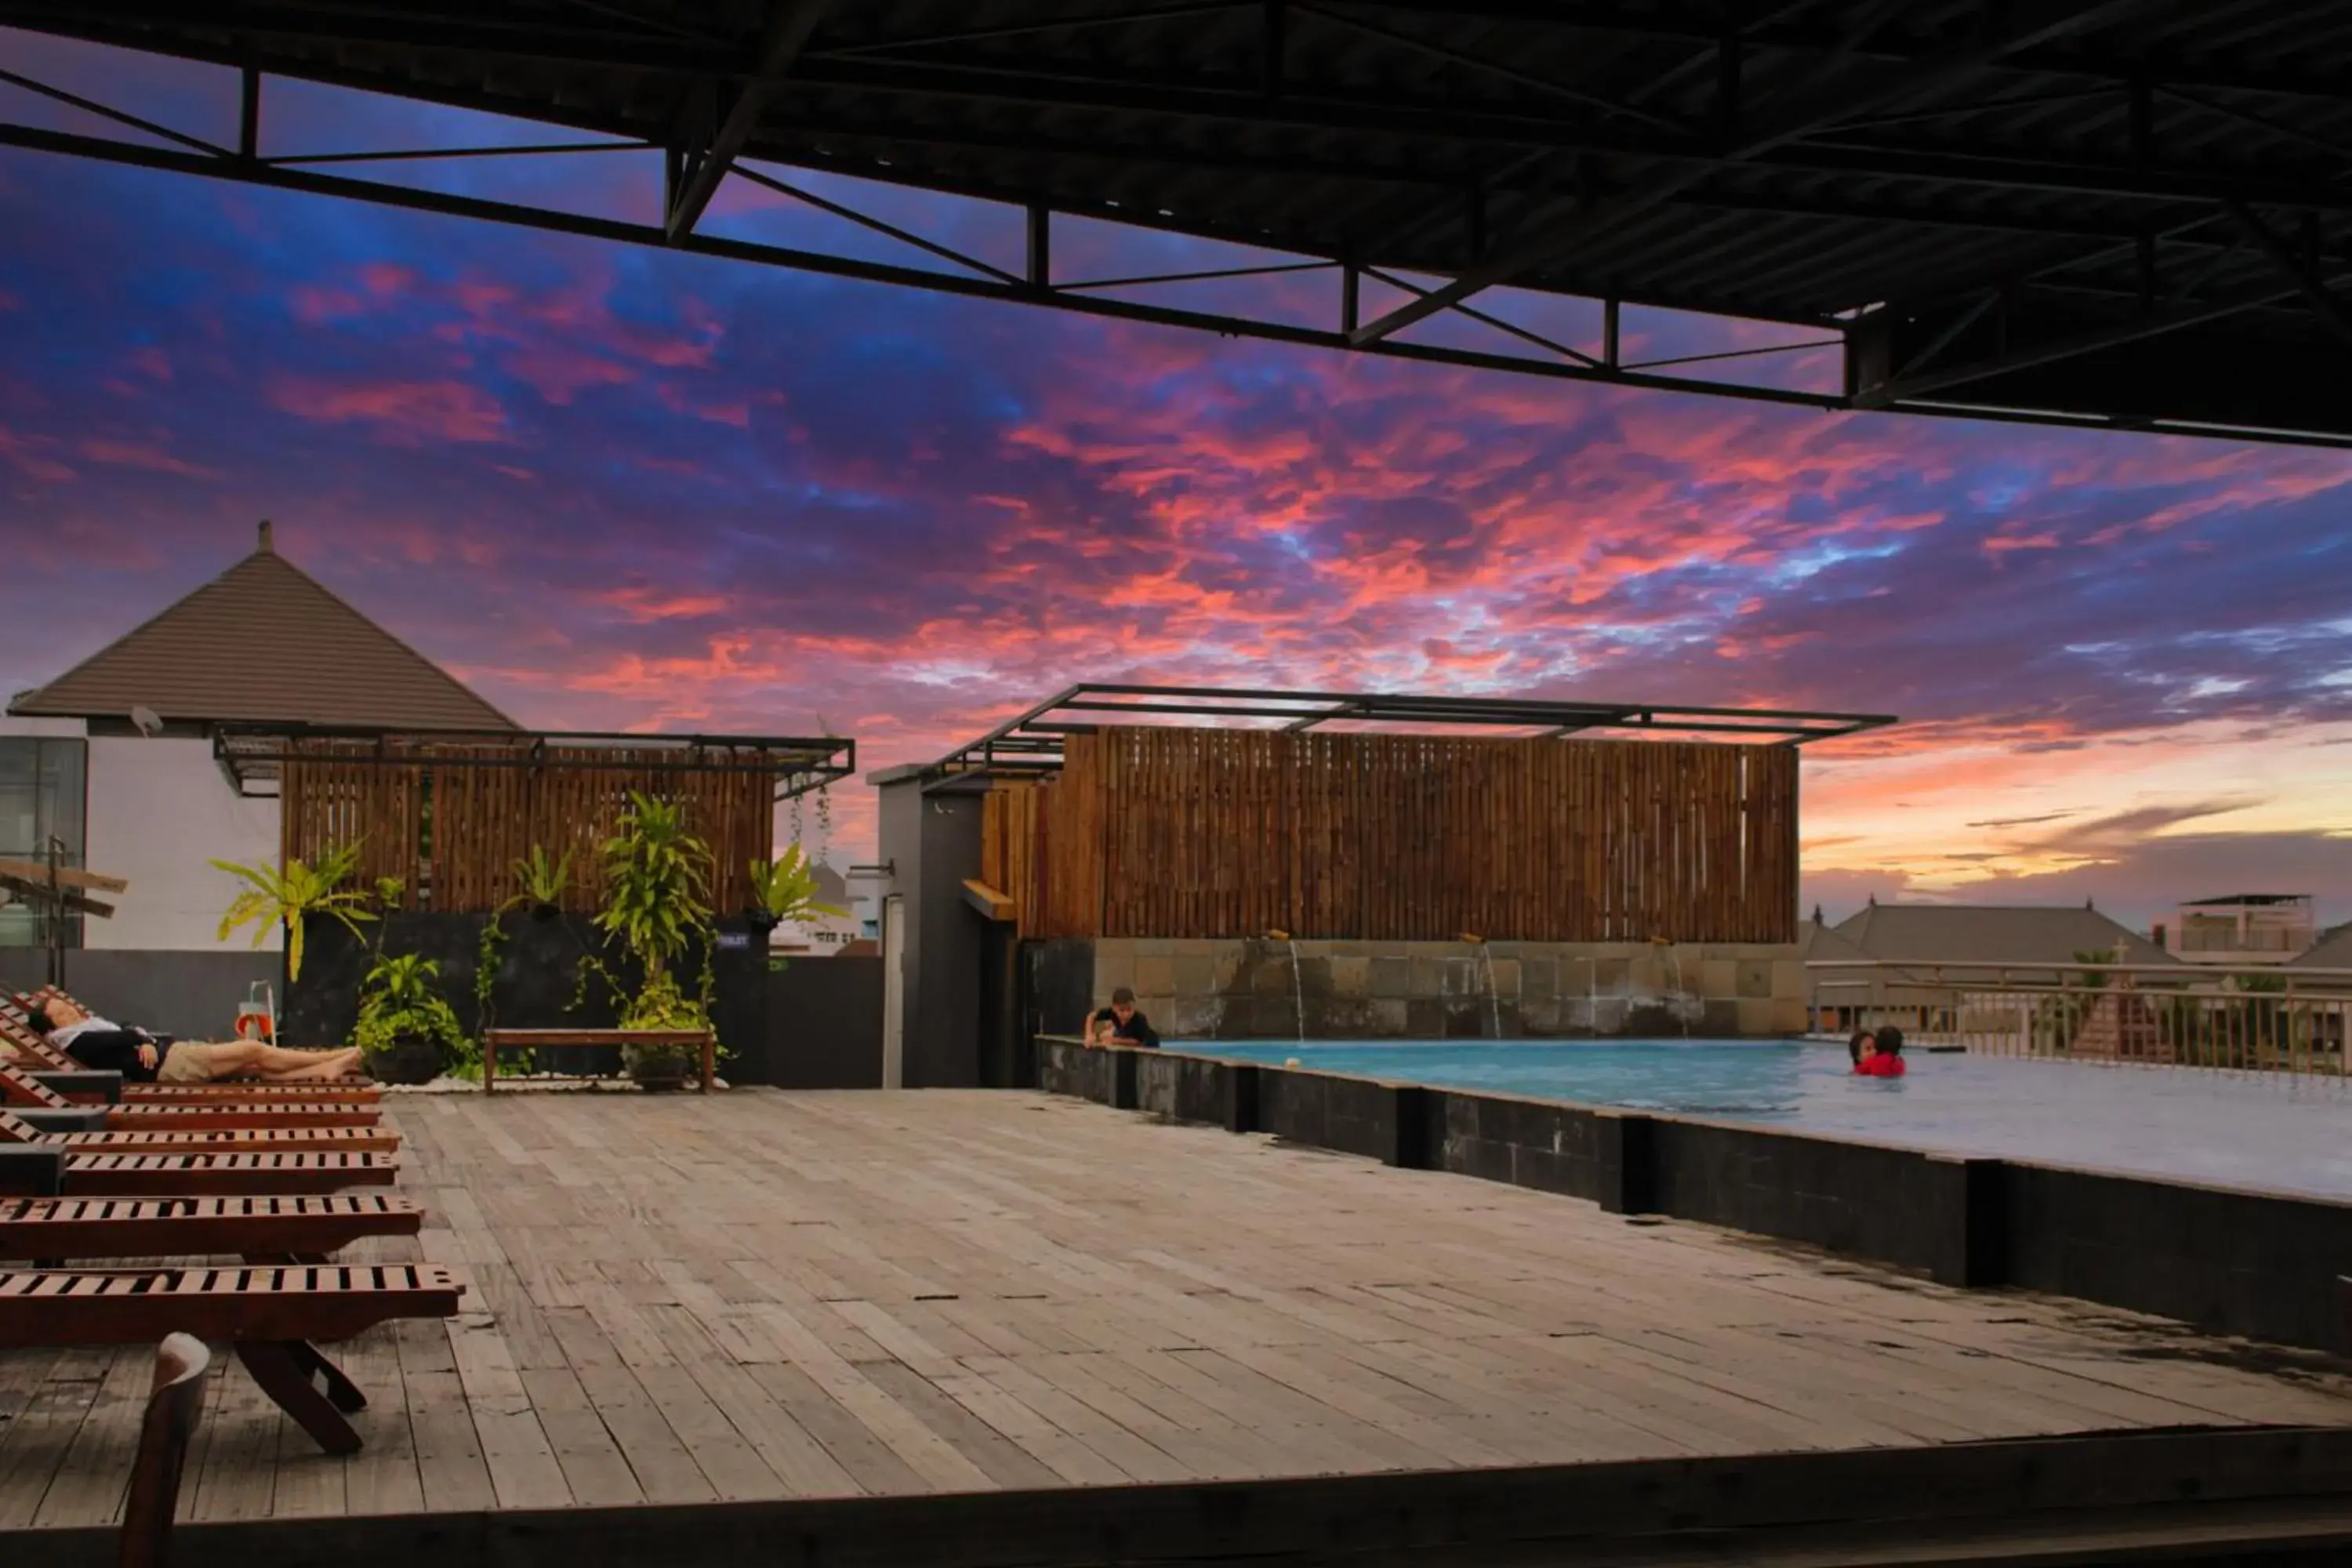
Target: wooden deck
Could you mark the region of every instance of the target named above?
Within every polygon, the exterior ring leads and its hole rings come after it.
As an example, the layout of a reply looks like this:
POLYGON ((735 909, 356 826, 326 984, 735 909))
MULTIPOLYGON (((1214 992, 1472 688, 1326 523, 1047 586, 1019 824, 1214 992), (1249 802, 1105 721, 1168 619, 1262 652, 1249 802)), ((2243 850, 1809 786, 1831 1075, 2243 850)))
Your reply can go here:
MULTIPOLYGON (((2017 1293, 1966 1294, 1684 1224, 1633 1225, 1577 1201, 1170 1126, 1076 1101, 1005 1093, 739 1091, 708 1099, 607 1096, 412 1097, 387 1102, 408 1140, 404 1189, 433 1210, 422 1241, 381 1242, 374 1256, 461 1263, 478 1288, 464 1318, 378 1331, 344 1346, 344 1365, 373 1397, 360 1456, 321 1457, 229 1359, 218 1360, 183 1497, 183 1518, 213 1520, 952 1491, 1895 1446, 2154 1426, 2352 1423, 2352 1383, 2328 1363, 2204 1342, 2157 1322, 2017 1293)), ((151 1352, 0 1352, 0 1529, 98 1524, 119 1515, 151 1352)))

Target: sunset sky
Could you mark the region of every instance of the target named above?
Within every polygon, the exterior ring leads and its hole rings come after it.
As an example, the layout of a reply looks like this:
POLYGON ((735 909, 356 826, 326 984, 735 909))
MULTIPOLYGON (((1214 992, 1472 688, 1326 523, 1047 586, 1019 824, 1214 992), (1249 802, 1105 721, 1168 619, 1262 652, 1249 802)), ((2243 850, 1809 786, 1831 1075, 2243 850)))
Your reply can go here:
MULTIPOLYGON (((1807 754, 1806 897, 1836 915, 1876 896, 2080 901, 2144 922, 2189 896, 2308 890, 2338 920, 2352 902, 2352 454, 1883 416, 1844 416, 1370 360, 1068 316, 21 153, 0 155, 0 687, 35 686, 233 562, 268 515, 287 554, 531 727, 855 733, 866 768, 931 755, 1076 679, 1171 679, 1894 711, 1901 727, 1807 754)), ((652 216, 656 171, 633 153, 417 170, 411 179, 652 216)), ((331 150, 392 135, 460 144, 518 132, 322 89, 278 109, 271 133, 331 150)), ((1206 248, 1097 226, 1070 234, 1066 266, 1216 265, 1206 248)), ((216 72, 142 67, 183 128, 225 133, 234 99, 216 72)), ((1010 258, 1011 216, 892 195, 895 219, 1010 258)), ((844 231, 730 189, 715 228, 814 242, 844 231)), ((73 86, 94 54, 0 32, 0 64, 73 86)), ((872 795, 838 795, 835 860, 871 852, 872 795)), ((1727 328, 1628 317, 1634 347, 1727 342, 1727 328)), ((0 87, 0 116, 81 131, 92 122, 0 87)))

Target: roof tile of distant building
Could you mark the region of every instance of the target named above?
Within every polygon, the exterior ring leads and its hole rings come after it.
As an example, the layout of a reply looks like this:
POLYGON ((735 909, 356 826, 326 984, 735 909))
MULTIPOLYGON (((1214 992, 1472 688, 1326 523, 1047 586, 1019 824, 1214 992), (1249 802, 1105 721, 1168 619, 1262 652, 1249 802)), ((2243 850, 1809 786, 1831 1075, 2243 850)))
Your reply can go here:
POLYGON ((2018 906, 1906 903, 1871 904, 1834 928, 1867 957, 1892 961, 1965 963, 2068 965, 2082 952, 2111 953, 2121 942, 2126 963, 2160 964, 2172 962, 2168 954, 2145 937, 2088 906, 2018 906))
POLYGON ((2312 896, 2308 894, 2290 893, 2247 893, 2186 900, 2179 907, 2185 909, 2221 906, 2259 906, 2310 903, 2312 896))
POLYGON ((2288 961, 2286 967, 2336 969, 2352 969, 2352 921, 2332 929, 2312 948, 2288 961))
POLYGON ((256 552, 47 685, 17 696, 7 710, 14 715, 119 720, 143 707, 168 722, 304 724, 415 731, 511 731, 520 728, 498 709, 279 555, 265 521, 256 552))

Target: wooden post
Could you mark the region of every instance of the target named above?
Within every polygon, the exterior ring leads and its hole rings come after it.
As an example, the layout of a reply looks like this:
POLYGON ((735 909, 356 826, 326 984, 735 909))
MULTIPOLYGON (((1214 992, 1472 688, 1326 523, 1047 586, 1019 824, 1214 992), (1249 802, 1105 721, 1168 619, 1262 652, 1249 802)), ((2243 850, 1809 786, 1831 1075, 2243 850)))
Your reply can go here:
POLYGON ((700 1044, 700 1080, 699 1092, 707 1095, 713 1088, 715 1073, 715 1035, 706 1032, 700 1044))
POLYGON ((486 1095, 494 1091, 496 1072, 496 1058, 498 1047, 498 1030, 491 1029, 484 1031, 483 1088, 486 1095))

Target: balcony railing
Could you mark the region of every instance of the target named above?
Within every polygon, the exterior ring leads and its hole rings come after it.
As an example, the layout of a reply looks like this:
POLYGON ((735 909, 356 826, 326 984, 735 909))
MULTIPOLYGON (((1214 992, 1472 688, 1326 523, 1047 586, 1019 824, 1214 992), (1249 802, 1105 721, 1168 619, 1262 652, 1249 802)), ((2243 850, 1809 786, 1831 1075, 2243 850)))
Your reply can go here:
POLYGON ((2184 952, 2232 952, 2292 954, 2306 950, 2315 941, 2315 932, 2309 929, 2256 928, 2242 931, 2233 928, 2204 929, 2185 926, 2179 931, 2177 951, 2184 952))
POLYGON ((2080 964, 2059 967, 1930 962, 1831 961, 1809 963, 1817 1027, 1834 1030, 1894 1024, 1922 1047, 1997 1056, 2166 1066, 2347 1079, 2347 1038, 2352 1032, 2352 969, 2229 971, 2194 964, 2080 964))

